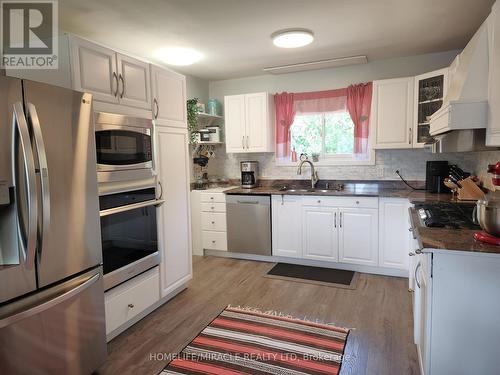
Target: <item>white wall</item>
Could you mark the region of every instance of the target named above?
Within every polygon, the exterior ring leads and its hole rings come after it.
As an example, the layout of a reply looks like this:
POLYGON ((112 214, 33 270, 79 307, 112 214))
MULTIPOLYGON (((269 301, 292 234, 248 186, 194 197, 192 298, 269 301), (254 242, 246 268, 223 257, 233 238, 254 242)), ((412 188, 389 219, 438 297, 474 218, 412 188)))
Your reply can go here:
MULTIPOLYGON (((351 84, 376 80, 408 76, 413 76, 448 66, 459 51, 445 52, 371 62, 367 64, 279 75, 265 75, 209 82, 209 98, 216 98, 222 103, 225 95, 229 95, 265 91, 273 93, 282 91, 297 92, 324 90, 346 87, 351 84)), ((426 160, 445 160, 459 165, 466 170, 477 173, 483 168, 486 160, 499 160, 500 152, 468 153, 457 153, 437 155, 429 154, 422 150, 381 150, 376 152, 376 166, 351 166, 319 167, 320 179, 398 179, 394 172, 398 168, 406 178, 413 180, 424 180, 426 160)), ((208 174, 236 178, 240 178, 239 163, 244 160, 258 160, 260 165, 260 175, 265 178, 308 178, 307 173, 300 177, 296 175, 296 167, 275 166, 274 154, 226 154, 224 146, 216 148, 216 157, 209 162, 208 174)))
POLYGON ((375 61, 367 64, 350 66, 277 75, 264 75, 227 80, 211 81, 209 85, 210 98, 215 98, 222 102, 225 95, 229 95, 265 91, 274 93, 283 91, 298 92, 326 90, 346 87, 351 84, 398 77, 413 76, 448 66, 459 51, 446 52, 375 61))
POLYGON ((187 99, 198 98, 200 102, 201 102, 206 104, 208 100, 209 96, 209 81, 190 75, 186 75, 186 91, 187 99))

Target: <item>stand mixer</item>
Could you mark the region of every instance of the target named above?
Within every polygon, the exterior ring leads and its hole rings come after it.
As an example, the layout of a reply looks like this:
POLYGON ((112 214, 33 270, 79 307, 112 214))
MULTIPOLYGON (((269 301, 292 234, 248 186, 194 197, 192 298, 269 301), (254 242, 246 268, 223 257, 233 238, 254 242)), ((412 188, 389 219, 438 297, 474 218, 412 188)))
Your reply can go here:
MULTIPOLYGON (((474 239, 488 244, 500 246, 500 199, 494 193, 483 199, 477 201, 473 214, 474 223, 479 224, 484 231, 474 233, 474 239)), ((500 162, 488 166, 487 172, 492 175, 492 183, 495 187, 500 186, 500 162)))

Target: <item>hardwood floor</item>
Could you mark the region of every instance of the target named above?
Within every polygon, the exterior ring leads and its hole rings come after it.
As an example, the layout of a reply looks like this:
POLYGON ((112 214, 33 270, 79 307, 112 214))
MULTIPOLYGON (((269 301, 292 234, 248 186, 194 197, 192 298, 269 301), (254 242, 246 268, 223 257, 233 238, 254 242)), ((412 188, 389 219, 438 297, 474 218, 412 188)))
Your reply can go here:
POLYGON ((268 263, 209 257, 194 257, 194 278, 186 290, 110 342, 108 346, 109 356, 107 361, 99 370, 98 374, 135 374, 146 375, 159 373, 168 361, 150 359, 150 353, 177 353, 229 304, 255 307, 264 310, 275 310, 301 318, 353 328, 347 341, 346 354, 340 374, 401 375, 419 374, 416 348, 412 341, 411 297, 407 290, 407 279, 365 274, 360 274, 356 289, 352 290, 262 277, 274 264, 268 263))

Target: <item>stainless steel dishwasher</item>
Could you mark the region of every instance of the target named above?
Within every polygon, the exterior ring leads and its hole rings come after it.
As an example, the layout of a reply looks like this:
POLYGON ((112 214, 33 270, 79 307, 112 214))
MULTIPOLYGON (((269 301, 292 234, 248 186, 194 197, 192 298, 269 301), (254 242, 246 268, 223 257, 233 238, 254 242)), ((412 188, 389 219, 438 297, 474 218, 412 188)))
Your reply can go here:
POLYGON ((270 196, 239 195, 226 195, 228 251, 231 252, 261 255, 272 255, 271 235, 271 200, 270 196))

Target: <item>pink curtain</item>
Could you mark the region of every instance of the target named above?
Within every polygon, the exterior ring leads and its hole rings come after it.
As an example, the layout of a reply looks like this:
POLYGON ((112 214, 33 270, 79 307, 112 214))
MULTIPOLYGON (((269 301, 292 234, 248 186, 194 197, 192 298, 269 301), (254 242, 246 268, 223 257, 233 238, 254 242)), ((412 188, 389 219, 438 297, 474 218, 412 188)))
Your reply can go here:
POLYGON ((295 94, 294 99, 294 106, 296 113, 310 113, 308 114, 331 112, 345 111, 346 107, 346 101, 347 89, 342 89, 313 92, 307 92, 295 94))
POLYGON ((290 153, 290 128, 293 123, 295 115, 294 102, 294 94, 283 92, 282 94, 274 94, 276 121, 276 158, 286 158, 290 153))
POLYGON ((372 97, 372 84, 371 82, 364 84, 351 85, 347 89, 347 102, 346 106, 349 113, 354 124, 354 153, 359 155, 368 156, 369 125, 372 97))

